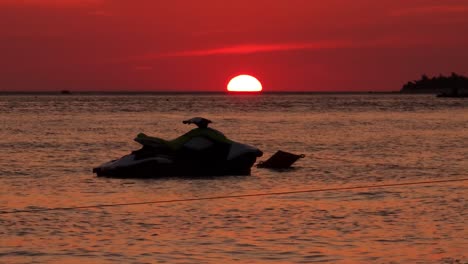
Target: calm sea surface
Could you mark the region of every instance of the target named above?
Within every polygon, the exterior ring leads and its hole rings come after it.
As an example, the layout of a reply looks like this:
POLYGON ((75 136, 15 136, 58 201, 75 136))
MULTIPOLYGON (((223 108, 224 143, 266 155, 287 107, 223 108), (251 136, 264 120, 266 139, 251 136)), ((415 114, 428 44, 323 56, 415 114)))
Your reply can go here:
POLYGON ((466 181, 251 197, 171 203, 12 213, 13 211, 193 198, 334 188, 468 178, 468 100, 460 99, 438 98, 428 95, 380 95, 376 94, 330 95, 305 94, 246 96, 181 95, 132 95, 0 96, 0 263, 304 263, 319 262, 342 263, 468 263, 468 185, 466 181), (307 156, 295 164, 295 169, 283 172, 254 168, 251 176, 196 179, 173 178, 144 180, 97 178, 91 173, 92 167, 124 155, 140 147, 133 139, 140 132, 171 140, 192 128, 180 121, 195 116, 202 116, 214 120, 213 127, 223 132, 231 139, 259 147, 264 153, 263 161, 279 149, 307 156))

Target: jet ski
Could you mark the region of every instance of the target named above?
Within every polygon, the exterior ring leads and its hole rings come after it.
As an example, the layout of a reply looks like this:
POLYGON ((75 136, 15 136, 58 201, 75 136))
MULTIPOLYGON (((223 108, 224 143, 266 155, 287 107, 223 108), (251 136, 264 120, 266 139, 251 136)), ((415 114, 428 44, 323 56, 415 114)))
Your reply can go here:
POLYGON ((170 176, 191 177, 204 176, 238 175, 250 175, 251 169, 257 158, 264 154, 258 148, 230 140, 221 132, 207 126, 212 122, 206 118, 196 117, 182 122, 185 124, 196 124, 196 128, 173 140, 166 140, 156 137, 152 137, 142 133, 138 134, 134 140, 142 145, 141 149, 132 152, 118 159, 107 162, 97 167, 93 168, 93 172, 99 176, 129 178, 154 178, 170 176))

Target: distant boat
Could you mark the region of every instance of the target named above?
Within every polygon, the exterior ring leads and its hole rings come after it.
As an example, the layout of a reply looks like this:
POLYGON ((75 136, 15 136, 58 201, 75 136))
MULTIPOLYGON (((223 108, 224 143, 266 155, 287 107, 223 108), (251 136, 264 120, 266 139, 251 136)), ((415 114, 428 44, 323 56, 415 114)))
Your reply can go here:
POLYGON ((459 90, 457 88, 453 88, 450 92, 443 92, 436 95, 438 97, 458 98, 464 98, 468 97, 468 93, 459 93, 459 90))
POLYGON ((468 98, 468 94, 449 93, 440 93, 442 94, 437 94, 436 97, 447 98, 468 98))
POLYGON ((65 95, 71 94, 71 91, 67 90, 62 90, 61 89, 60 94, 64 94, 65 95))

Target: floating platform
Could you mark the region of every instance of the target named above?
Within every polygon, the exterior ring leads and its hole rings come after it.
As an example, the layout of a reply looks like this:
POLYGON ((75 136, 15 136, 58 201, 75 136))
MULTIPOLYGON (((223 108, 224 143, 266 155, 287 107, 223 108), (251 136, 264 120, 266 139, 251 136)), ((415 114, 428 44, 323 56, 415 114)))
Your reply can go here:
POLYGON ((272 156, 267 160, 266 161, 262 161, 257 164, 257 167, 262 168, 281 169, 285 169, 289 168, 298 160, 305 157, 305 155, 303 154, 298 155, 283 151, 279 150, 272 156))

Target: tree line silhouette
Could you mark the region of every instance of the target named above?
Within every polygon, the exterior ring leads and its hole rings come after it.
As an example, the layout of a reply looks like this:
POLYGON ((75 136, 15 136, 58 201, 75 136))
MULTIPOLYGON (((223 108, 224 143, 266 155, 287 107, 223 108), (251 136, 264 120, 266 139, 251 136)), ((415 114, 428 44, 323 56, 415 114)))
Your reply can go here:
POLYGON ((440 76, 429 78, 427 75, 423 74, 420 80, 411 81, 404 85, 400 91, 400 92, 405 93, 444 93, 451 94, 466 93, 468 90, 468 78, 462 75, 453 73, 449 76, 438 75, 440 76))

